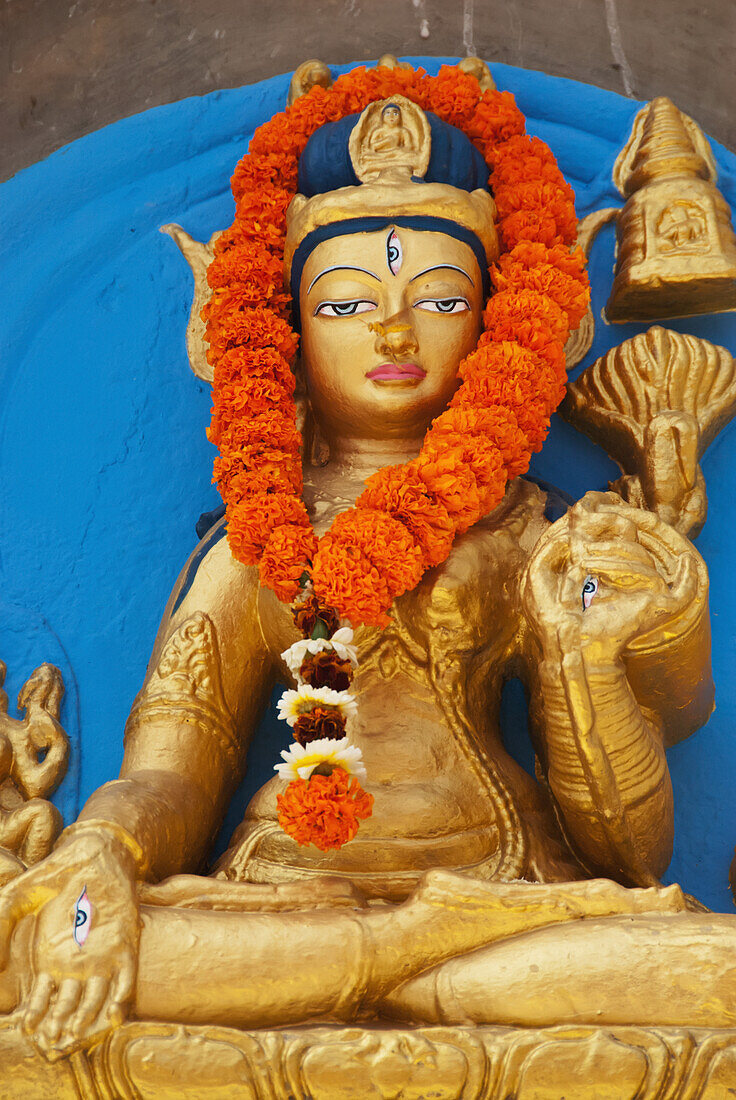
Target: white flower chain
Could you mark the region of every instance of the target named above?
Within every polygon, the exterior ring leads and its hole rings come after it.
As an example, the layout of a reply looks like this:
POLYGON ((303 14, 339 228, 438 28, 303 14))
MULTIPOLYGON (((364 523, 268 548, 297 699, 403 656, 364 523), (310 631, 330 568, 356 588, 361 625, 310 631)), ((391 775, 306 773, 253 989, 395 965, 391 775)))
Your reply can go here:
MULTIPOLYGON (((349 660, 354 669, 358 667, 357 650, 353 643, 353 631, 348 627, 341 627, 329 639, 319 638, 301 639, 280 655, 297 682, 297 690, 287 689, 278 700, 278 716, 293 728, 301 716, 307 714, 317 706, 325 706, 336 709, 347 721, 357 714, 357 703, 353 695, 346 691, 338 691, 325 687, 316 688, 305 682, 299 673, 307 655, 315 655, 324 651, 333 651, 342 661, 349 660)), ((323 765, 342 768, 350 775, 362 781, 366 779, 366 770, 362 761, 362 753, 359 747, 351 744, 347 736, 338 740, 326 738, 318 739, 305 746, 295 742, 280 753, 284 762, 273 766, 280 778, 286 780, 309 779, 315 769, 323 765)))

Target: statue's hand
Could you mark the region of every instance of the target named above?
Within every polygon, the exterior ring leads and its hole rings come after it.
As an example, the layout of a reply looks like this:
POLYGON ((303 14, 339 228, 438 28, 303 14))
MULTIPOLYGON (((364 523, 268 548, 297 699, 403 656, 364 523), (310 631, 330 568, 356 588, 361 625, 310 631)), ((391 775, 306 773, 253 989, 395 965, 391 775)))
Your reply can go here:
POLYGON ((29 968, 18 1010, 24 1027, 40 1050, 52 1060, 88 1044, 123 1021, 134 991, 139 937, 139 916, 136 895, 136 865, 127 847, 112 833, 90 827, 65 838, 51 855, 0 890, 0 968, 7 966, 11 937, 17 924, 26 916, 31 923, 29 968))
POLYGON ((582 500, 559 522, 559 531, 551 530, 532 555, 523 583, 522 594, 526 616, 540 640, 545 654, 559 654, 582 648, 591 659, 606 662, 616 659, 631 641, 684 609, 697 595, 697 575, 694 555, 682 555, 672 577, 666 578, 658 561, 640 542, 634 521, 614 508, 595 511, 582 500))
POLYGON ((611 483, 611 488, 630 504, 651 511, 682 534, 694 539, 701 530, 707 516, 707 500, 704 477, 699 465, 700 438, 698 422, 694 416, 686 412, 669 410, 654 415, 645 430, 642 460, 638 474, 625 475, 611 483))

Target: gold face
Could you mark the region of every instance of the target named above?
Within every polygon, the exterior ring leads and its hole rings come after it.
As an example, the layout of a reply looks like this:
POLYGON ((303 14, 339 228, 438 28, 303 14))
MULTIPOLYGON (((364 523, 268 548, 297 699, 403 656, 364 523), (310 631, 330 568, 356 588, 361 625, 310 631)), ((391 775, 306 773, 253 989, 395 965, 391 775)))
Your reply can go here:
POLYGON ((312 409, 326 435, 378 439, 423 434, 433 418, 442 413, 458 385, 457 365, 477 345, 484 301, 480 268, 471 247, 444 233, 388 228, 376 232, 341 236, 319 244, 309 256, 301 279, 302 357, 312 409))

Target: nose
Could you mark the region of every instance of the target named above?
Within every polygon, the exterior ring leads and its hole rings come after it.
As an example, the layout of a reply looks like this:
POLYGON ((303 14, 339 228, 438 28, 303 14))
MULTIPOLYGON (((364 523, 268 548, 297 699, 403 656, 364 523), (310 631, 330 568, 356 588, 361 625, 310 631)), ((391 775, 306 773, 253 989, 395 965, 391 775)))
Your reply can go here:
POLYGON ((384 354, 395 359, 418 352, 418 343, 412 326, 402 319, 394 318, 385 324, 375 323, 373 327, 377 334, 376 347, 379 354, 384 354))

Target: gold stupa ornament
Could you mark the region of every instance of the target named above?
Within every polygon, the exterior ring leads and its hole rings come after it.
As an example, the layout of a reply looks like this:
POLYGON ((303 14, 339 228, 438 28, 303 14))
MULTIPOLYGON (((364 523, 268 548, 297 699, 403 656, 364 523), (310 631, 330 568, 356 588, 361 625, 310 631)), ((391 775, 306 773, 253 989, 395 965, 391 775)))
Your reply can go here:
POLYGON ((636 118, 630 138, 615 164, 614 181, 627 201, 617 220, 618 255, 614 280, 606 311, 610 322, 641 321, 736 309, 736 242, 728 205, 716 185, 716 168, 709 145, 696 124, 682 114, 667 97, 659 97, 651 101, 636 118))

